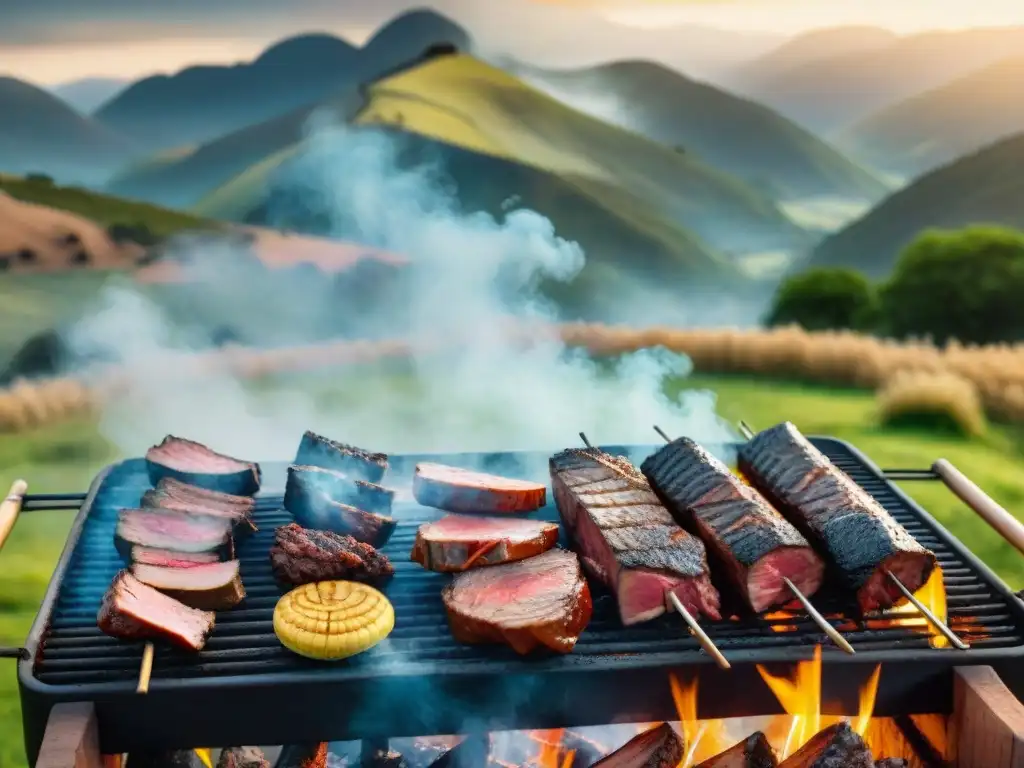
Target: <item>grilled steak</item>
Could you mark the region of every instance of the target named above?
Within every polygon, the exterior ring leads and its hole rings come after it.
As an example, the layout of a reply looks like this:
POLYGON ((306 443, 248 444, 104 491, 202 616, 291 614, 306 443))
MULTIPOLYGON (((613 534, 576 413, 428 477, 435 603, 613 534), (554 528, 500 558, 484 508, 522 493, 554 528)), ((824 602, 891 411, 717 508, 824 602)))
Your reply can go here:
POLYGON ((590 448, 566 450, 550 459, 553 492, 563 523, 577 544, 586 570, 616 593, 622 624, 630 625, 652 619, 671 609, 666 592, 672 591, 694 616, 705 615, 718 620, 720 598, 710 580, 705 549, 702 542, 682 529, 661 503, 642 474, 626 459, 590 448))
POLYGON ((222 750, 216 768, 272 768, 269 761, 261 748, 252 746, 229 747, 222 750))
POLYGON ((764 734, 760 732, 755 732, 746 739, 722 753, 699 764, 696 768, 777 768, 778 762, 775 753, 764 734))
POLYGON ((179 646, 197 651, 203 648, 215 622, 215 613, 191 608, 143 583, 127 571, 121 571, 115 578, 104 597, 97 617, 99 628, 108 635, 124 639, 142 639, 163 638, 179 646))
POLYGON ((233 544, 230 521, 220 518, 194 516, 170 510, 125 509, 120 512, 115 532, 115 543, 124 558, 130 558, 133 545, 186 553, 215 553, 225 560, 233 556, 233 544))
POLYGON ((341 473, 319 467, 302 465, 292 465, 288 467, 284 503, 285 508, 297 517, 301 515, 315 519, 323 513, 323 500, 324 494, 330 500, 379 515, 390 516, 394 492, 379 485, 360 480, 354 480, 341 473))
POLYGON ((284 584, 295 586, 322 581, 345 580, 372 583, 377 582, 393 574, 393 567, 388 558, 369 545, 358 541, 351 537, 323 531, 305 529, 294 523, 278 528, 275 533, 275 544, 270 550, 271 563, 275 576, 284 584))
POLYGON ((302 437, 294 462, 295 465, 321 467, 339 472, 352 478, 372 483, 380 483, 388 467, 388 458, 386 454, 370 452, 359 448, 337 442, 307 430, 302 437))
POLYGON ((422 505, 453 512, 490 514, 527 512, 536 510, 546 505, 546 486, 535 482, 507 478, 434 463, 421 463, 416 465, 413 481, 413 496, 422 505))
POLYGON ((160 480, 156 488, 148 490, 143 494, 140 504, 143 508, 169 509, 193 514, 227 518, 231 521, 236 535, 243 535, 256 529, 251 517, 255 504, 254 500, 250 497, 226 494, 189 485, 174 478, 167 477, 160 480))
POLYGON ((178 568, 186 568, 204 564, 221 562, 221 556, 215 551, 196 552, 190 553, 159 549, 137 545, 132 545, 130 552, 130 562, 140 564, 178 568))
POLYGON ((680 763, 684 755, 684 743, 669 723, 663 724, 639 734, 615 751, 593 764, 592 768, 676 768, 680 763))
POLYGON ((150 480, 155 486, 164 477, 172 477, 189 484, 230 494, 251 496, 258 491, 261 483, 261 471, 258 464, 220 454, 197 442, 168 435, 160 444, 150 448, 145 455, 150 480))
POLYGON ((874 762, 871 751, 863 740, 850 726, 847 722, 841 722, 825 729, 816 734, 800 749, 780 764, 778 768, 874 768, 874 762))
POLYGON ((589 589, 575 554, 566 550, 554 549, 525 560, 458 573, 442 592, 452 633, 457 641, 467 643, 506 643, 522 655, 542 645, 561 653, 570 653, 592 614, 592 603, 589 589))
POLYGON ((419 528, 410 558, 429 570, 441 572, 455 572, 478 566, 494 565, 532 557, 552 548, 558 541, 559 529, 556 523, 510 518, 474 517, 458 515, 449 515, 437 521, 423 524, 419 528))
POLYGON ((245 593, 241 580, 238 559, 229 561, 206 564, 194 564, 185 568, 135 563, 131 568, 132 574, 141 581, 190 607, 208 611, 226 610, 235 606, 244 599, 245 593))
POLYGON ((641 469, 668 509, 693 527, 710 550, 720 559, 740 593, 756 613, 791 602, 796 597, 782 579, 789 578, 808 598, 820 587, 825 566, 803 536, 761 494, 737 477, 728 467, 697 443, 687 438, 679 438, 661 448, 643 462, 641 469))
POLYGON ((886 575, 889 570, 913 593, 926 583, 936 563, 935 555, 917 542, 876 500, 854 482, 806 439, 793 424, 786 422, 760 433, 742 447, 740 453, 741 468, 761 490, 779 503, 779 507, 830 557, 848 587, 856 592, 860 607, 864 612, 888 608, 906 599, 886 575))

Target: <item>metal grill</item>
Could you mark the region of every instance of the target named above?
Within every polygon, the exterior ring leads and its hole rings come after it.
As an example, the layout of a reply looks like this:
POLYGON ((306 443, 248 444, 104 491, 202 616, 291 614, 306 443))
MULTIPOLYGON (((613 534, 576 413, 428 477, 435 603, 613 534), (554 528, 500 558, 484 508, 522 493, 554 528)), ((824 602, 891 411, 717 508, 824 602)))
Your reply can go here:
MULTIPOLYGON (((82 509, 29 640, 33 658, 19 663, 28 755, 34 760, 50 706, 55 702, 87 699, 97 702, 104 752, 219 744, 290 743, 308 740, 345 740, 464 732, 468 729, 547 728, 675 719, 666 672, 700 676, 701 718, 777 713, 779 706, 752 666, 807 659, 814 644, 823 644, 826 665, 822 697, 833 711, 856 711, 856 693, 878 662, 885 664, 876 705, 878 716, 949 710, 952 665, 997 664, 1024 655, 1024 608, 1006 586, 847 443, 819 437, 812 441, 882 504, 922 543, 936 553, 946 578, 950 626, 971 644, 971 650, 933 649, 922 629, 841 625, 858 654, 852 658, 832 647, 816 625, 799 615, 771 623, 755 617, 703 623, 709 635, 734 665, 731 671, 718 670, 674 614, 636 627, 622 628, 613 599, 595 590, 594 616, 572 654, 523 659, 507 648, 459 645, 451 638, 439 592, 449 577, 423 570, 408 560, 417 525, 441 515, 398 493, 394 513, 400 525, 383 551, 394 561, 396 574, 384 590, 396 608, 396 627, 384 644, 351 659, 333 664, 310 662, 283 649, 272 632, 272 611, 282 592, 273 579, 267 554, 277 526, 291 522, 279 495, 259 496, 255 518, 259 531, 240 542, 238 554, 248 598, 234 610, 220 613, 208 644, 199 655, 158 646, 148 696, 134 694, 142 646, 106 637, 95 624, 102 595, 122 564, 111 543, 118 510, 137 505, 149 482, 141 459, 119 463, 98 479, 82 509)), ((493 454, 429 457, 447 463, 489 467, 521 476, 546 465, 547 454, 493 454)), ((415 463, 428 457, 393 457, 387 483, 407 490, 415 463)), ((844 610, 839 592, 815 596, 815 603, 826 615, 844 610)), ((283 488, 285 464, 264 465, 265 488, 283 488)), ((608 447, 635 460, 655 448, 608 447)), ((553 503, 533 516, 557 520, 553 503)))

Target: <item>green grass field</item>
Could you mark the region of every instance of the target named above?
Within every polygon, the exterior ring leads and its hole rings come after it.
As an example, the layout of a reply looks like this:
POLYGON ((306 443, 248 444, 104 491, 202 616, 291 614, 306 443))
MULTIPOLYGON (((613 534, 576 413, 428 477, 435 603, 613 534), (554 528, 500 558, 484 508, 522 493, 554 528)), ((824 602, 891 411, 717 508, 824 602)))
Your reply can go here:
MULTIPOLYGON (((737 378, 699 377, 670 384, 670 389, 701 387, 717 391, 720 414, 729 419, 744 419, 758 428, 789 418, 808 433, 833 435, 851 441, 879 465, 899 468, 926 467, 937 457, 949 459, 1016 515, 1024 506, 1024 472, 1020 472, 1022 457, 1015 435, 996 429, 984 440, 964 441, 922 433, 886 431, 874 427, 873 398, 868 393, 737 378)), ((0 482, 5 484, 24 476, 35 493, 83 490, 100 467, 117 458, 115 451, 99 436, 93 424, 79 423, 51 428, 16 437, 5 437, 0 444, 0 467, 4 468, 0 482)), ((15 645, 23 642, 65 538, 72 516, 68 513, 39 512, 23 515, 0 557, 0 645, 15 645)), ((938 483, 907 483, 903 487, 1015 589, 1024 588, 1024 559, 938 483)), ((0 768, 22 768, 24 761, 14 662, 0 662, 0 768)))

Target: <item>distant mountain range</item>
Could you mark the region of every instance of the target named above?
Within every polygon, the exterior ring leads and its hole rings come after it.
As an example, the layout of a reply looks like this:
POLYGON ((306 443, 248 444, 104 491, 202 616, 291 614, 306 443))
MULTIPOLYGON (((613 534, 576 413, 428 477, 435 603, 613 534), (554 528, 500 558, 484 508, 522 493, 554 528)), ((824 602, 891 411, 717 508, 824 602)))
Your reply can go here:
POLYGON ((80 113, 87 115, 93 112, 130 84, 129 80, 113 78, 84 78, 50 87, 49 91, 80 113))
POLYGON ((1020 133, 928 173, 884 201, 858 220, 822 241, 810 256, 809 263, 816 266, 851 266, 874 276, 883 276, 891 270, 901 250, 926 228, 954 229, 976 223, 990 223, 1024 229, 1024 133, 1020 133))
POLYGON ((1024 54, 1002 60, 941 86, 891 106, 862 120, 840 135, 837 140, 842 146, 874 166, 902 174, 917 175, 1001 138, 1024 130, 1024 54))

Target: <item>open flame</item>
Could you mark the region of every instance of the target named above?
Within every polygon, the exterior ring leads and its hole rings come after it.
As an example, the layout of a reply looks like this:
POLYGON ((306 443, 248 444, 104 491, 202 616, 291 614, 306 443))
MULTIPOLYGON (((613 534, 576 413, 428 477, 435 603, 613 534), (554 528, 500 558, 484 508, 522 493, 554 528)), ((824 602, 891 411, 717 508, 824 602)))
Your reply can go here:
MULTIPOLYGON (((883 628, 892 625, 923 628, 930 634, 929 643, 932 648, 946 648, 950 646, 949 640, 930 624, 921 614, 915 606, 908 602, 904 605, 893 608, 886 612, 883 618, 867 620, 868 628, 883 628)), ((946 593, 941 569, 937 564, 926 583, 915 593, 915 597, 943 622, 948 624, 946 593)))
POLYGON ((673 699, 680 723, 686 749, 683 760, 677 768, 689 768, 696 763, 707 759, 729 748, 733 742, 729 740, 724 722, 720 720, 706 720, 701 722, 698 718, 697 707, 698 679, 683 683, 674 675, 670 673, 669 680, 673 699))

